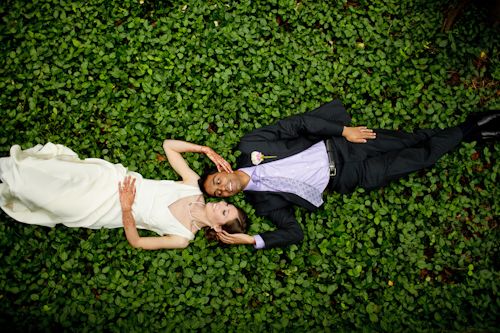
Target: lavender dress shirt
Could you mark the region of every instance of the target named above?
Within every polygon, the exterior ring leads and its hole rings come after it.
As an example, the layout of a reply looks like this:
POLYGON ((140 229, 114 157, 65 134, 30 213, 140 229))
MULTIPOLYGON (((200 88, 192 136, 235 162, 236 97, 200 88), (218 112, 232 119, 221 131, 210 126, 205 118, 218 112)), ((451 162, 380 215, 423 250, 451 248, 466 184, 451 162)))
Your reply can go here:
MULTIPOLYGON (((309 148, 297 154, 278 160, 255 166, 238 169, 247 174, 251 179, 243 191, 270 191, 277 192, 276 190, 264 185, 259 182, 255 183, 252 178, 253 176, 264 177, 271 177, 280 176, 295 179, 308 184, 314 187, 322 194, 329 182, 329 163, 324 142, 320 141, 309 148)), ((255 235, 254 238, 256 242, 255 247, 258 249, 266 247, 264 241, 260 235, 255 235)))

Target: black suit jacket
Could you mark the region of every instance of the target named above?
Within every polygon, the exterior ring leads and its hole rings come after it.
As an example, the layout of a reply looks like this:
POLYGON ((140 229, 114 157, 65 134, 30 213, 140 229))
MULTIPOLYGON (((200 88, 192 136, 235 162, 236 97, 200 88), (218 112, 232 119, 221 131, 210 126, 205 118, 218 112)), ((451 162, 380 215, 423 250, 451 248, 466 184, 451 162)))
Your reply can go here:
MULTIPOLYGON (((342 137, 343 126, 350 126, 351 119, 338 98, 308 113, 291 116, 284 119, 273 125, 266 126, 253 130, 241 137, 240 142, 237 147, 242 153, 237 159, 237 168, 253 166, 251 159, 251 152, 257 151, 269 156, 278 156, 275 158, 265 160, 261 163, 266 163, 296 154, 310 147, 321 140, 330 137, 342 137)), ((266 217, 274 223, 279 229, 261 234, 267 248, 290 245, 299 242, 304 238, 302 228, 288 207, 295 204, 306 208, 312 211, 316 211, 316 207, 307 201, 294 194, 277 192, 269 192, 243 191, 248 200, 254 207, 257 215, 266 217)))

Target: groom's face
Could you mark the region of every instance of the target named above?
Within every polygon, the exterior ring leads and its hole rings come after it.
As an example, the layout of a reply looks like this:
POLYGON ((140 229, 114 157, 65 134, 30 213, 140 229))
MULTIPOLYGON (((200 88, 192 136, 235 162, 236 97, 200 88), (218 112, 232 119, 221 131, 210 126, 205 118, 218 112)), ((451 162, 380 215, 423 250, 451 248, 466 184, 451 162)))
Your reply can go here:
POLYGON ((208 176, 204 184, 205 189, 210 196, 219 197, 228 197, 232 196, 236 194, 242 190, 242 185, 240 180, 238 176, 234 173, 220 172, 216 173, 208 176))

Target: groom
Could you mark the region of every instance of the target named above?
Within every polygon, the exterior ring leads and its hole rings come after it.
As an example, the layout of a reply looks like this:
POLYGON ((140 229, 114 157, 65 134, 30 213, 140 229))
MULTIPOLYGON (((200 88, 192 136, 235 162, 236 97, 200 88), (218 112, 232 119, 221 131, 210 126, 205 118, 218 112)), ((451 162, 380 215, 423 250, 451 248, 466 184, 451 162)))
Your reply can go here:
POLYGON ((322 193, 326 188, 343 194, 353 192, 357 185, 367 190, 378 189, 399 178, 432 165, 442 156, 453 149, 462 141, 495 140, 500 137, 500 112, 490 112, 469 117, 462 125, 445 129, 421 129, 411 133, 381 129, 372 130, 362 126, 349 128, 351 120, 340 100, 336 99, 311 112, 292 116, 271 125, 252 130, 241 138, 237 148, 242 153, 237 159, 237 170, 233 173, 219 172, 215 169, 207 171, 198 182, 202 191, 211 197, 228 197, 242 191, 255 209, 255 214, 269 219, 277 226, 276 230, 253 236, 242 234, 219 234, 220 239, 229 244, 253 244, 257 248, 281 247, 299 242, 304 238, 302 228, 289 208, 293 205, 298 205, 314 211, 323 204, 322 193))

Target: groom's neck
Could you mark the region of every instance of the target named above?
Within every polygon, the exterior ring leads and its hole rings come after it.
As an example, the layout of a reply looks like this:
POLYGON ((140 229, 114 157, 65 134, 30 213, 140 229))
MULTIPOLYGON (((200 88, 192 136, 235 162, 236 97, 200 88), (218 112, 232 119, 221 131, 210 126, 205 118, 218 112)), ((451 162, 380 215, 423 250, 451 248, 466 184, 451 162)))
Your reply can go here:
POLYGON ((243 191, 246 187, 248 184, 250 180, 250 177, 244 172, 240 170, 237 170, 233 173, 239 178, 241 185, 241 190, 243 191))

